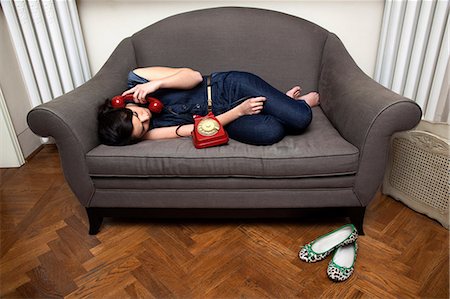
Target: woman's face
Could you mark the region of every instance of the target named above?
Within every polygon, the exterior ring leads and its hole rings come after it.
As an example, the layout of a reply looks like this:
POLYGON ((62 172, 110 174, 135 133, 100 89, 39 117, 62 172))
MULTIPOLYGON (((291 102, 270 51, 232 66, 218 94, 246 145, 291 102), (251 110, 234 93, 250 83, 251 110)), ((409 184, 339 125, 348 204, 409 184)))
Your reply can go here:
POLYGON ((152 116, 152 115, 149 109, 141 107, 134 105, 127 105, 126 108, 131 110, 133 113, 132 122, 133 126, 132 137, 134 139, 141 139, 148 131, 150 127, 150 120, 152 116))

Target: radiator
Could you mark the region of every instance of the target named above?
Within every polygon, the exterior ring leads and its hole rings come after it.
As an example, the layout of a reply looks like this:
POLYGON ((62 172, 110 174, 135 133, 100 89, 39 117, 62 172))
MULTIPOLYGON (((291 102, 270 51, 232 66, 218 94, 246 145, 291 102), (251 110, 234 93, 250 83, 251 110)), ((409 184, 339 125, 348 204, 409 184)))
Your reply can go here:
POLYGON ((424 214, 440 222, 444 227, 449 228, 449 207, 450 185, 449 174, 450 168, 449 145, 449 141, 431 133, 423 131, 409 131, 394 134, 391 140, 391 145, 388 165, 385 175, 383 185, 382 192, 405 204, 414 210, 424 214))

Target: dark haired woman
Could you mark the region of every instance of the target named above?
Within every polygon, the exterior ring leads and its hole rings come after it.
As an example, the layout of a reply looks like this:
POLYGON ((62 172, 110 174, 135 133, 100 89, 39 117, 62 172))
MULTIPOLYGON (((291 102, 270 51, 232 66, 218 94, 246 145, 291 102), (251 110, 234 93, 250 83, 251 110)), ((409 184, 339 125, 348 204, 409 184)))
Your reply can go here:
POLYGON ((209 108, 225 128, 231 138, 245 143, 257 145, 268 145, 276 143, 289 133, 299 133, 306 129, 312 118, 311 107, 319 105, 319 95, 315 91, 300 97, 301 88, 297 85, 285 93, 279 91, 254 74, 236 71, 214 73, 210 76, 203 76, 198 72, 188 68, 148 67, 136 69, 129 73, 128 80, 129 89, 122 94, 133 94, 134 103, 127 104, 125 108, 114 109, 108 100, 100 107, 98 116, 99 126, 99 137, 101 142, 108 145, 127 145, 146 139, 160 139, 190 136, 193 129, 193 115, 206 115, 209 108), (145 107, 147 94, 159 99, 164 103, 164 109, 160 114, 154 115, 145 107), (210 85, 212 103, 208 103, 207 85, 210 85))

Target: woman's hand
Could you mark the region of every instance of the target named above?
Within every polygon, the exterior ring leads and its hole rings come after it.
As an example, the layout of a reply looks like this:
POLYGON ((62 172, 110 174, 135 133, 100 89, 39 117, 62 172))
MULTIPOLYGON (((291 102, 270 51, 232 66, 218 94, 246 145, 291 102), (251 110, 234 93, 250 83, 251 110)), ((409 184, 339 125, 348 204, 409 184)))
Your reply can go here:
POLYGON ((245 101, 236 107, 240 116, 247 115, 251 115, 258 114, 262 111, 266 98, 261 96, 259 97, 250 98, 245 101))
POLYGON ((232 109, 222 114, 216 116, 220 123, 224 126, 228 125, 228 124, 242 116, 247 115, 253 115, 258 114, 262 111, 264 103, 266 100, 266 98, 261 96, 259 97, 250 98, 240 104, 232 109))
POLYGON ((128 90, 124 92, 123 92, 122 96, 126 95, 127 94, 133 94, 133 96, 134 102, 143 104, 146 103, 146 96, 149 94, 154 92, 158 90, 160 86, 158 80, 154 80, 143 84, 139 84, 128 90))

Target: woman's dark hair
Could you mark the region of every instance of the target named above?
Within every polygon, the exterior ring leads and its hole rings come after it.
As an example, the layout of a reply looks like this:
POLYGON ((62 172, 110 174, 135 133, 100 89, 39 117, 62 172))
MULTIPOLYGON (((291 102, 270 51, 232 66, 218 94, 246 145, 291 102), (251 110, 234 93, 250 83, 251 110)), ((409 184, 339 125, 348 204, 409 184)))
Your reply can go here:
POLYGON ((132 137, 133 126, 132 121, 133 114, 130 109, 120 108, 119 109, 112 107, 110 99, 108 99, 98 108, 98 135, 100 142, 106 145, 122 146, 131 144, 135 142, 132 137))

